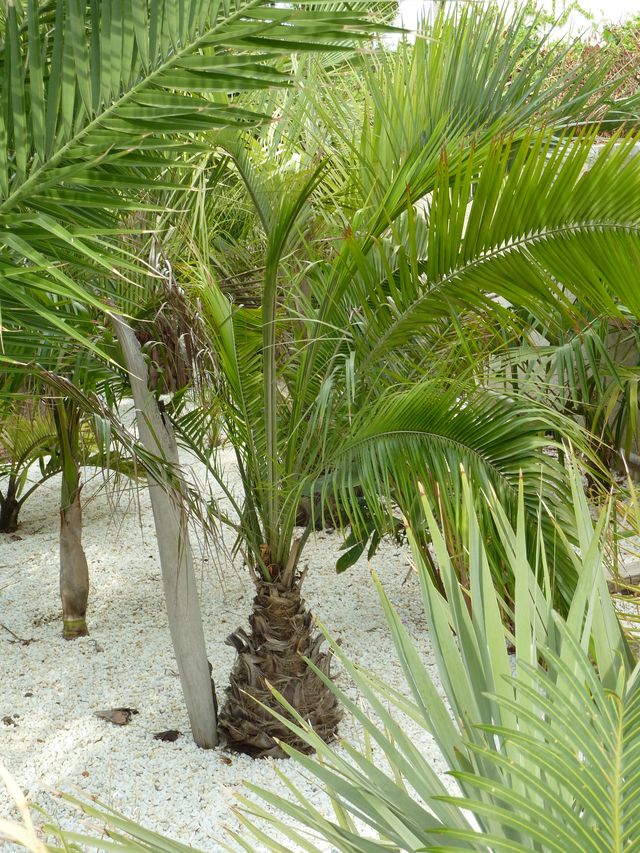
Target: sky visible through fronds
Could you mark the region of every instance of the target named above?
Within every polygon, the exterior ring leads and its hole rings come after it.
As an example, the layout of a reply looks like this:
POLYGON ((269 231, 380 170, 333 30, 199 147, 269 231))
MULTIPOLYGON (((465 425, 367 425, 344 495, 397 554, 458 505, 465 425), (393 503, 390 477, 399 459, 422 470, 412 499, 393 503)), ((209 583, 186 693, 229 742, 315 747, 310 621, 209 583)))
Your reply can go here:
MULTIPOLYGON (((562 20, 567 12, 567 17, 558 28, 558 36, 567 34, 574 37, 584 35, 588 37, 599 31, 604 23, 616 24, 640 13, 640 4, 637 0, 575 0, 541 0, 536 5, 550 15, 562 20)), ((396 22, 411 30, 415 29, 420 18, 435 12, 441 0, 400 0, 398 18, 396 22)), ((504 4, 507 8, 522 4, 513 0, 509 0, 504 4)))

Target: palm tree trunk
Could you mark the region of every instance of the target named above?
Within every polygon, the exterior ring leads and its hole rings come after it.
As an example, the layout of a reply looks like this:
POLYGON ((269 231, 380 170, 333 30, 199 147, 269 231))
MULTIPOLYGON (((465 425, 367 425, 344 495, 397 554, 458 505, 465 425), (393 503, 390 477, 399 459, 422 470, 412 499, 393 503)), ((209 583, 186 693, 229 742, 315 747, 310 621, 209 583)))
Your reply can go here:
POLYGON ((18 523, 18 518, 21 504, 16 497, 16 483, 14 475, 10 475, 7 486, 7 490, 5 495, 0 494, 0 532, 7 533, 12 533, 17 529, 18 523))
POLYGON ((324 673, 329 675, 331 654, 322 650, 323 636, 314 632, 311 614, 305 607, 301 594, 303 575, 295 574, 288 583, 285 578, 271 582, 258 580, 249 634, 242 628, 237 629, 227 640, 238 652, 226 693, 226 700, 219 718, 220 727, 225 733, 230 747, 257 757, 286 757, 276 740, 282 741, 303 752, 310 752, 309 747, 266 710, 270 707, 286 717, 286 712, 271 693, 269 686, 277 689, 325 742, 334 739, 342 711, 337 700, 303 658, 308 658, 324 673))
POLYGON ((55 400, 54 405, 54 418, 60 449, 62 469, 60 508, 60 590, 63 618, 63 639, 73 639, 89 634, 86 619, 89 591, 89 572, 85 553, 82 546, 82 514, 80 500, 81 487, 79 461, 80 412, 71 400, 55 400))
MULTIPOLYGON (((170 632, 194 740, 201 748, 214 748, 217 743, 217 725, 215 704, 215 688, 210 676, 188 529, 184 498, 179 486, 167 478, 160 480, 149 475, 149 490, 154 517, 170 632)), ((121 347, 126 368, 129 376, 136 409, 136 419, 142 444, 148 451, 163 458, 175 468, 179 465, 178 449, 170 422, 162 416, 155 399, 149 389, 147 367, 134 332, 127 323, 115 315, 111 315, 112 324, 121 347)))
POLYGON ((63 504, 60 511, 60 588, 63 616, 63 639, 73 639, 89 634, 86 619, 89 590, 89 576, 87 560, 81 543, 82 521, 80 498, 80 487, 78 487, 71 503, 63 504))

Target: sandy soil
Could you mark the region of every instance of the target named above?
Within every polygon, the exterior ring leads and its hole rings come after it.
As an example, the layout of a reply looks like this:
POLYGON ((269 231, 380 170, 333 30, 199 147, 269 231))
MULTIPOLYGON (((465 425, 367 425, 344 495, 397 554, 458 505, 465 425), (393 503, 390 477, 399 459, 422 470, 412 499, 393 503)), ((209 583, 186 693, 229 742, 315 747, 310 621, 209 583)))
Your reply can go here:
MULTIPOLYGON (((165 613, 151 511, 145 488, 139 488, 139 513, 134 490, 120 495, 117 503, 96 475, 84 488, 84 541, 91 572, 90 637, 72 642, 62 641, 58 587, 58 480, 50 481, 26 503, 17 537, 0 536, 0 622, 29 644, 22 644, 0 627, 0 718, 11 718, 12 724, 0 723, 0 759, 31 798, 64 826, 83 828, 82 819, 50 793, 59 790, 93 796, 153 829, 207 851, 219 851, 226 827, 237 825, 231 807, 245 780, 283 791, 273 765, 282 766, 321 808, 328 808, 320 792, 290 762, 258 761, 220 751, 201 751, 192 743, 175 667, 165 613), (96 710, 129 705, 140 712, 128 726, 120 728, 96 718, 96 710), (173 728, 185 733, 174 744, 153 740, 153 733, 173 728)), ((398 686, 404 685, 365 559, 340 577, 333 570, 341 539, 333 533, 321 533, 309 544, 303 563, 310 565, 305 587, 307 602, 353 658, 398 686)), ((233 628, 246 622, 253 594, 249 575, 240 564, 232 565, 222 550, 202 554, 196 546, 205 634, 219 694, 226 684, 235 651, 223 642, 233 628)), ((428 663, 432 661, 416 577, 410 570, 407 551, 387 541, 372 563, 428 663)), ((414 732, 438 770, 445 771, 441 758, 423 731, 414 732)), ((344 719, 341 734, 355 741, 360 736, 351 718, 344 719)), ((11 805, 5 793, 0 791, 0 815, 9 815, 11 805)), ((232 456, 227 453, 231 483, 233 479, 232 456)))

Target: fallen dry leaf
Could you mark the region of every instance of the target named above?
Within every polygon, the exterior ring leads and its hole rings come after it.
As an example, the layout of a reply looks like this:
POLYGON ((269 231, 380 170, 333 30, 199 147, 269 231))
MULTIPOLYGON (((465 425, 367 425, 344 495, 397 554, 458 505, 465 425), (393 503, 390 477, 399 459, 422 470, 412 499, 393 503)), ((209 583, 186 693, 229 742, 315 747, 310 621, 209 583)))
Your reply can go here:
POLYGON ((160 732, 153 735, 153 738, 165 742, 172 742, 176 741, 181 734, 181 732, 177 730, 168 730, 160 732))
POLYGON ((125 707, 108 709, 95 712, 96 717, 120 726, 127 725, 131 720, 133 716, 139 713, 137 709, 125 707))

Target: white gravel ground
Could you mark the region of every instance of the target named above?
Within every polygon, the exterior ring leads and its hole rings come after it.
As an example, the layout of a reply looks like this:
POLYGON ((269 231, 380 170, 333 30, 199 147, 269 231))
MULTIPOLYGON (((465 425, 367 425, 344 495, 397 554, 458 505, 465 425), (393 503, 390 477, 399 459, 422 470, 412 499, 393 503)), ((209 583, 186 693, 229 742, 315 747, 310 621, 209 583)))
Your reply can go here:
MULTIPOLYGON (((226 827, 237 825, 230 808, 245 779, 284 793, 272 760, 254 761, 247 757, 197 749, 190 737, 167 626, 151 510, 145 488, 140 489, 140 516, 132 496, 126 494, 115 507, 96 477, 84 487, 84 542, 91 573, 90 637, 70 642, 62 641, 58 583, 58 479, 46 483, 25 505, 17 538, 0 534, 0 623, 31 643, 22 646, 0 627, 0 718, 12 717, 16 725, 0 724, 0 762, 9 769, 28 796, 66 826, 84 828, 78 815, 70 814, 50 792, 56 790, 92 795, 145 825, 205 851, 220 851, 226 827), (126 705, 140 710, 130 725, 120 728, 95 718, 95 710, 126 705), (153 733, 174 728, 186 733, 173 744, 155 741, 153 733)), ((302 562, 310 566, 305 588, 308 605, 341 641, 351 657, 402 688, 403 682, 365 559, 339 577, 333 570, 340 540, 337 535, 322 532, 309 544, 302 562)), ((223 642, 233 628, 246 622, 253 594, 250 578, 242 566, 205 556, 199 558, 202 609, 209 655, 220 697, 227 680, 235 652, 223 642)), ((416 577, 410 572, 407 551, 390 542, 383 545, 372 563, 429 664, 432 660, 416 577)), ((323 795, 291 763, 277 762, 323 808, 323 795)), ((437 770, 446 770, 440 756, 423 732, 415 732, 437 770)), ((357 740, 359 731, 348 717, 341 727, 341 734, 357 740)), ((0 815, 7 816, 12 808, 4 791, 0 791, 0 815)), ((226 452, 232 479, 232 454, 226 452)))

